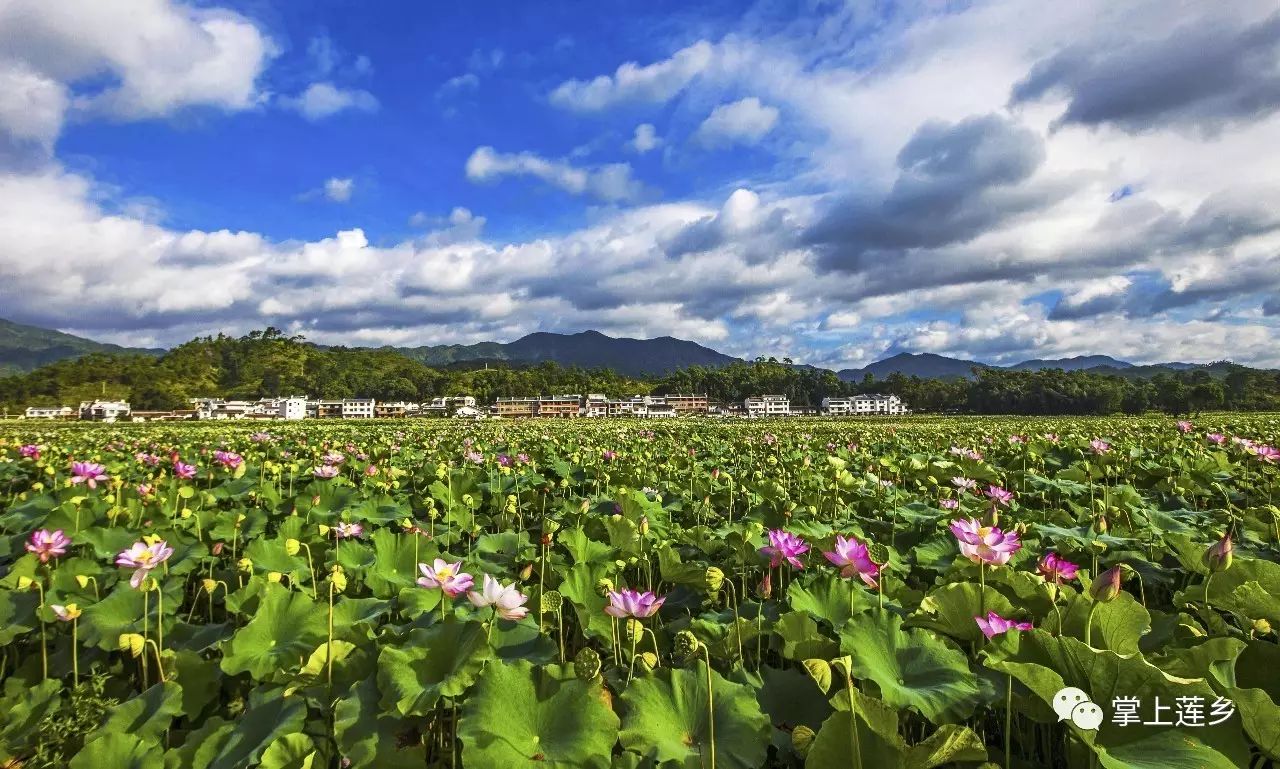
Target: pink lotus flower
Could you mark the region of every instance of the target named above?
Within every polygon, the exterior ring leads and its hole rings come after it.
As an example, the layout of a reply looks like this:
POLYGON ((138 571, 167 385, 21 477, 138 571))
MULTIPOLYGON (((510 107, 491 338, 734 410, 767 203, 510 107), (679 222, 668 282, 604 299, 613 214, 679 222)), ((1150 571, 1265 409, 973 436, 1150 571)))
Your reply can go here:
POLYGON ((140 452, 134 455, 137 461, 150 467, 155 467, 159 465, 161 461, 160 457, 155 455, 143 452, 140 452))
POLYGON ((611 461, 617 458, 617 452, 613 450, 604 450, 601 456, 603 461, 611 461))
POLYGON ((99 464, 88 462, 73 462, 71 483, 76 484, 85 483, 89 489, 96 489, 97 481, 106 481, 105 467, 99 464))
POLYGON ((530 458, 528 454, 524 453, 518 453, 517 458, 518 462, 522 464, 530 464, 530 458))
POLYGON ((796 569, 803 569, 803 564, 798 558, 809 550, 809 546, 799 537, 780 529, 768 531, 769 546, 761 548, 759 552, 770 557, 770 568, 778 568, 784 560, 796 569))
POLYGON ((975 489, 978 481, 959 476, 952 478, 951 482, 957 489, 964 490, 970 490, 975 489))
POLYGON ((496 458, 497 464, 502 467, 511 467, 513 463, 511 457, 506 454, 498 454, 496 458))
POLYGON ((464 454, 465 459, 475 464, 482 464, 484 461, 484 457, 482 453, 474 451, 469 451, 464 454))
POLYGON ((1007 564, 1012 556, 1022 548, 1017 532, 1005 532, 997 527, 984 527, 975 519, 956 520, 950 524, 950 529, 957 539, 961 553, 973 562, 1000 565, 1007 564))
POLYGON ((327 465, 338 465, 343 463, 346 458, 344 454, 334 451, 330 451, 321 458, 323 463, 327 465))
POLYGON ((118 554, 115 563, 119 566, 136 569, 130 580, 130 585, 137 590, 151 570, 159 566, 171 557, 175 550, 162 540, 150 545, 140 541, 135 543, 128 549, 118 554))
POLYGON ((660 597, 649 591, 641 592, 629 589, 624 589, 619 591, 610 591, 607 595, 611 604, 603 609, 606 613, 617 618, 633 617, 639 619, 648 618, 657 612, 665 601, 665 597, 660 597))
POLYGON ((1110 452, 1111 448, 1111 444, 1101 439, 1095 439, 1090 442, 1090 450, 1096 455, 1103 455, 1110 452))
POLYGON ((1206 434, 1206 439, 1212 443, 1219 446, 1225 444, 1227 440, 1226 436, 1220 433, 1215 432, 1206 434))
POLYGON ((234 469, 243 463, 243 457, 237 453, 219 450, 213 452, 214 460, 226 469, 234 469))
POLYGON ((991 610, 985 618, 974 616, 975 621, 984 635, 989 639, 997 635, 1003 634, 1013 630, 1022 631, 1030 631, 1033 627, 1030 622, 1020 622, 1003 618, 991 610))
POLYGON ((958 509, 959 505, 959 501, 957 499, 947 498, 939 500, 939 508, 950 510, 958 509))
POLYGON ((273 441, 273 437, 269 433, 263 432, 255 432, 250 436, 250 440, 256 443, 261 443, 273 441))
POLYGON ((21 457, 36 460, 40 459, 40 449, 38 445, 30 444, 20 446, 19 453, 21 457))
POLYGON ((517 620, 525 618, 529 611, 524 605, 529 598, 519 592, 514 583, 504 586, 490 575, 486 574, 483 581, 483 587, 481 591, 472 590, 467 593, 468 598, 473 605, 480 608, 493 607, 496 615, 509 620, 517 620))
POLYGON ((424 563, 417 564, 422 576, 416 581, 419 586, 430 589, 439 589, 450 598, 455 598, 473 587, 474 581, 472 576, 461 571, 461 562, 450 564, 438 557, 431 566, 424 563))
POLYGON ((1008 442, 1011 444, 1024 444, 1026 439, 1022 435, 1013 434, 1008 437, 1008 442))
POLYGON ((867 545, 856 537, 847 538, 837 534, 834 552, 822 552, 829 562, 836 566, 841 567, 841 576, 845 578, 860 577, 865 584, 873 588, 877 586, 876 578, 881 567, 873 562, 869 555, 867 545))
POLYGON ((374 464, 370 464, 365 467, 364 472, 365 477, 374 477, 378 475, 379 471, 378 467, 374 464))
POLYGON ((362 537, 364 530, 362 524, 358 523, 351 523, 341 522, 336 524, 333 528, 336 538, 341 539, 362 537))
POLYGON ((949 450, 949 454, 976 461, 980 461, 984 458, 981 453, 975 450, 953 446, 949 450))
POLYGON ((989 485, 984 494, 995 504, 1007 507, 1014 498, 1014 493, 996 485, 989 485))
POLYGON ((63 556, 71 544, 71 540, 60 529, 52 532, 42 529, 33 532, 25 546, 27 551, 37 555, 42 563, 48 563, 49 559, 63 556))
POLYGON ((67 605, 51 604, 50 608, 59 621, 70 622, 78 618, 83 613, 76 604, 72 603, 67 605))
POLYGON ((1048 552, 1040 559, 1037 569, 1041 575, 1051 582, 1056 583, 1076 579, 1079 566, 1062 558, 1053 552, 1048 552))
POLYGON ((1180 433, 1186 434, 1191 432, 1193 429, 1193 425, 1190 421, 1181 420, 1176 422, 1176 426, 1180 433))
POLYGON ((146 497, 151 496, 154 492, 154 487, 149 484, 140 484, 136 486, 136 491, 140 497, 146 497))
POLYGON ((1047 433, 1043 436, 1046 441, 1055 444, 1059 443, 1060 439, 1056 433, 1047 433))
POLYGON ((1268 463, 1273 463, 1280 462, 1280 449, 1267 445, 1255 445, 1251 452, 1261 460, 1268 463))
POLYGON ((175 476, 184 479, 191 479, 196 476, 197 470, 194 465, 184 463, 179 460, 174 460, 172 467, 175 476))
POLYGON ((331 479, 337 476, 340 471, 338 467, 333 465, 321 465, 313 468, 312 473, 314 477, 322 479, 331 479))

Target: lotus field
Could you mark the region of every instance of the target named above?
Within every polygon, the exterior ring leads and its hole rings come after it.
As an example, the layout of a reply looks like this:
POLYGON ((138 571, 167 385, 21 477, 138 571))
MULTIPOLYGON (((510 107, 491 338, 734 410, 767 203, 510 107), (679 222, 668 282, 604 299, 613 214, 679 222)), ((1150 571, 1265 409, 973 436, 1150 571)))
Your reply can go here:
POLYGON ((86 769, 402 767, 645 767, 926 769, 933 766, 1162 768, 1266 766, 1280 758, 1280 417, 1207 414, 1191 423, 1162 419, 968 419, 717 421, 338 422, 194 425, 0 425, 0 766, 86 769))

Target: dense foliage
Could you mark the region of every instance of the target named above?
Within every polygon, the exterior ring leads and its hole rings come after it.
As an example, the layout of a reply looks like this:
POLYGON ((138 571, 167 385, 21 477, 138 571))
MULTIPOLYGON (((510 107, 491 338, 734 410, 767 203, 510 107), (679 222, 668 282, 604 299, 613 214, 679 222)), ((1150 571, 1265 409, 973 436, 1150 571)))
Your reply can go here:
POLYGON ((298 394, 328 398, 371 397, 384 401, 417 401, 439 395, 472 394, 485 404, 500 396, 598 392, 614 396, 649 393, 706 393, 716 400, 740 404, 745 397, 770 393, 788 395, 797 409, 817 409, 824 397, 879 392, 899 395, 916 411, 932 413, 1037 414, 1141 414, 1153 409, 1172 414, 1193 414, 1207 409, 1280 410, 1280 373, 1233 366, 1160 373, 1148 378, 1083 371, 975 369, 975 379, 924 379, 893 374, 882 380, 841 381, 833 371, 762 358, 720 367, 691 366, 661 377, 632 378, 607 369, 589 370, 549 363, 527 366, 495 364, 479 368, 469 364, 434 369, 391 349, 321 348, 269 328, 238 338, 223 336, 195 339, 160 356, 95 354, 59 362, 25 374, 0 378, 0 406, 14 412, 28 405, 74 405, 80 401, 102 397, 124 398, 139 410, 183 408, 192 397, 254 398, 298 394))
POLYGON ((1216 415, 1192 424, 1163 419, 937 419, 720 423, 703 420, 477 423, 441 421, 277 424, 264 434, 234 425, 3 426, 0 444, 0 762, 27 767, 579 767, 893 767, 978 766, 1226 769, 1280 759, 1280 563, 1279 417, 1216 415), (1209 722, 1199 728, 1102 723, 1094 730, 1055 715, 1055 693, 1073 686, 1109 712, 1123 696, 1172 704, 1199 701, 1209 722))

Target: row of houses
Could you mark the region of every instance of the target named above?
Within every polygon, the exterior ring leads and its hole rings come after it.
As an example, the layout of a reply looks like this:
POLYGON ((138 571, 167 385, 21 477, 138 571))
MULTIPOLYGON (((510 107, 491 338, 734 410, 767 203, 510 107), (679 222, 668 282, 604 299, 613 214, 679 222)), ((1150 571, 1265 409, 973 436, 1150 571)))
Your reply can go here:
POLYGON ((627 417, 654 418, 699 415, 759 417, 776 417, 820 413, 832 416, 902 415, 910 412, 898 396, 874 394, 823 399, 821 412, 793 409, 787 395, 751 396, 740 405, 713 404, 706 395, 641 395, 612 399, 602 394, 565 394, 545 396, 501 397, 486 411, 477 405, 475 397, 467 395, 436 397, 424 402, 379 402, 372 398, 314 399, 303 396, 241 400, 201 398, 191 400, 190 408, 170 411, 134 411, 128 402, 103 400, 82 402, 77 410, 69 406, 26 408, 25 419, 77 419, 102 422, 133 421, 261 419, 268 420, 400 418, 426 416, 529 418, 627 417))

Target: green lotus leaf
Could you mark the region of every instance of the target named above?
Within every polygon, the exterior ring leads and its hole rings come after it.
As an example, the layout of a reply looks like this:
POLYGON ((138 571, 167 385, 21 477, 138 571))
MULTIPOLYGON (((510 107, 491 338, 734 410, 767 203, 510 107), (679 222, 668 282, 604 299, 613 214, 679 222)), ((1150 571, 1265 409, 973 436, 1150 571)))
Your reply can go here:
POLYGON ((458 728, 464 766, 499 769, 509 767, 608 767, 610 754, 617 739, 619 720, 609 707, 608 696, 599 683, 582 681, 554 670, 540 669, 523 659, 509 663, 489 665, 480 677, 475 690, 465 701, 458 728))
POLYGON ((412 630, 401 645, 383 647, 378 659, 377 679, 383 707, 404 716, 428 714, 441 697, 458 697, 469 688, 485 664, 493 655, 483 624, 478 622, 462 622, 452 619, 424 628, 412 630))
POLYGON ((114 769, 162 769, 165 765, 163 751, 158 741, 123 732, 111 732, 85 744, 69 763, 70 769, 103 769, 107 767, 114 769))
POLYGON ((828 698, 805 672, 792 668, 782 669, 765 666, 757 674, 738 671, 734 675, 750 676, 745 682, 756 688, 758 704, 774 726, 772 740, 776 749, 790 752, 792 748, 791 733, 796 726, 806 726, 816 731, 833 710, 828 698))
POLYGON ((360 640, 369 637, 371 629, 380 617, 391 610, 391 602, 368 597, 362 598, 352 598, 344 596, 335 601, 333 616, 334 632, 335 638, 360 640))
POLYGON ((1234 702, 1246 733, 1264 754, 1274 760, 1280 760, 1280 673, 1280 648, 1273 643, 1254 640, 1249 643, 1240 653, 1234 664, 1234 677, 1235 686, 1225 689, 1226 695, 1234 702))
POLYGON ((892 707, 912 707, 934 723, 944 723, 966 718, 980 701, 980 691, 964 654, 946 644, 928 631, 920 629, 903 630, 903 619, 888 611, 874 611, 849 622, 840 630, 841 652, 852 655, 854 678, 870 678, 880 689, 881 698, 892 707))
POLYGON ((285 734, 272 742, 262 754, 259 769, 321 769, 322 764, 313 739, 305 734, 285 734))
POLYGON ((296 591, 291 591, 277 584, 267 584, 259 607, 253 618, 226 643, 221 666, 223 672, 232 675, 248 672, 256 679, 263 680, 297 667, 304 656, 310 653, 325 636, 327 624, 327 612, 312 601, 309 595, 296 591))
POLYGON ((788 587, 787 596, 793 610, 807 612, 817 619, 825 620, 837 629, 843 627, 851 617, 877 606, 877 597, 859 584, 855 585, 852 581, 828 573, 820 575, 806 583, 794 582, 788 587))
MULTIPOLYGON (((1089 642, 1096 648, 1111 650, 1122 655, 1131 655, 1139 653, 1139 642, 1151 627, 1151 615, 1130 593, 1122 592, 1113 601, 1097 604, 1096 610, 1092 610, 1092 634, 1089 642)), ((1083 640, 1094 602, 1088 595, 1080 594, 1070 599, 1061 609, 1061 626, 1058 612, 1048 614, 1041 627, 1054 635, 1064 635, 1083 640)))
POLYGON ((174 655, 175 678, 182 683, 182 712, 189 719, 196 719, 203 710, 220 696, 220 685, 223 674, 216 659, 206 659, 193 651, 181 650, 174 655))
POLYGON ((211 718, 197 731, 189 735, 182 748, 166 754, 166 766, 170 769, 234 769, 255 765, 265 750, 280 737, 302 731, 307 712, 306 702, 298 697, 284 697, 282 690, 276 688, 259 696, 251 696, 247 710, 236 721, 226 722, 219 718, 211 718))
POLYGON ((926 627, 964 642, 975 642, 984 637, 974 617, 985 616, 986 612, 994 611, 1002 617, 1013 618, 1017 613, 1009 599, 988 584, 984 600, 981 585, 973 582, 953 582, 931 590, 921 603, 918 611, 909 618, 908 622, 911 626, 926 627))
POLYGON ((5 680, 3 695, 0 699, 0 712, 5 716, 0 721, 0 763, 14 760, 26 745, 34 742, 39 733, 38 724, 47 712, 58 704, 62 687, 59 681, 49 679, 32 686, 18 677, 10 677, 5 680))
POLYGON ((100 735, 116 732, 136 735, 146 740, 157 740, 170 726, 172 719, 182 714, 182 685, 169 681, 152 686, 137 696, 115 707, 106 721, 95 733, 90 735, 86 741, 92 741, 100 735))
POLYGON ((335 708, 334 723, 335 740, 341 754, 350 760, 355 767, 377 767, 381 769, 417 769, 425 764, 425 749, 415 740, 401 740, 400 735, 416 728, 412 722, 389 715, 379 704, 380 696, 376 680, 371 677, 352 686, 347 696, 339 701, 335 708))
POLYGON ((244 550, 244 556, 250 559, 257 570, 289 574, 295 579, 308 579, 309 572, 306 557, 299 555, 289 555, 285 549, 285 538, 261 538, 252 541, 244 550))
POLYGON ((606 643, 612 643, 613 624, 609 615, 604 613, 604 607, 609 604, 608 600, 597 593, 596 588, 597 581, 609 574, 604 564, 580 564, 569 568, 559 589, 563 596, 572 603, 580 626, 588 636, 606 643))
POLYGON ((39 626, 36 610, 39 605, 39 598, 35 591, 18 592, 7 590, 0 590, 0 647, 9 644, 16 638, 39 626))
POLYGON ((903 765, 905 769, 933 769, 937 767, 959 762, 981 762, 987 760, 987 750, 981 738, 968 727, 948 724, 941 727, 922 742, 908 748, 903 765))
POLYGON ((807 612, 789 612, 780 617, 774 628, 783 641, 783 657, 793 660, 803 660, 811 658, 819 658, 828 659, 837 655, 838 643, 823 635, 816 621, 807 612))
MULTIPOLYGON (((98 602, 84 607, 83 614, 79 620, 79 641, 111 652, 117 649, 119 636, 124 633, 140 633, 144 630, 143 612, 146 607, 149 627, 153 632, 159 615, 158 601, 154 592, 145 597, 143 592, 132 588, 126 579, 120 582, 98 602)), ((176 610, 184 598, 184 588, 180 580, 174 579, 160 582, 164 595, 166 626, 173 623, 176 610)))
POLYGON ((751 687, 730 682, 712 672, 714 720, 707 719, 707 667, 700 661, 694 669, 664 669, 649 677, 635 679, 622 695, 623 717, 620 739, 624 748, 660 762, 696 769, 707 764, 712 743, 710 733, 713 722, 716 765, 719 769, 757 769, 764 761, 771 734, 769 719, 761 711, 751 687))
MULTIPOLYGON (((896 768, 901 766, 906 753, 905 742, 899 734, 899 718, 896 710, 881 701, 864 695, 854 689, 853 693, 856 704, 857 742, 864 769, 896 768)), ((849 710, 849 692, 846 688, 831 699, 837 709, 829 715, 818 730, 805 761, 805 769, 847 769, 856 765, 853 748, 853 725, 855 721, 849 710)))
POLYGON ((604 564, 613 560, 613 548, 609 545, 591 539, 582 527, 566 530, 557 534, 556 541, 568 551, 575 564, 604 564))
MULTIPOLYGON (((1152 708, 1157 697, 1171 706, 1177 697, 1201 697, 1209 704, 1218 696, 1204 680, 1174 678, 1139 657, 1125 657, 1108 650, 1093 650, 1071 637, 1054 637, 1040 629, 1024 633, 993 649, 985 665, 1010 675, 1026 686, 1047 706, 1062 687, 1076 687, 1109 712, 1116 697, 1135 697, 1152 708)), ((1121 726, 1109 719, 1095 732, 1085 732, 1072 725, 1068 726, 1081 741, 1092 748, 1105 769, 1224 769, 1246 765, 1249 753, 1238 727, 1192 729, 1141 725, 1121 726)))
POLYGON ((434 558, 437 551, 436 547, 425 547, 417 536, 406 534, 400 534, 387 529, 377 529, 370 535, 369 540, 373 546, 374 560, 364 576, 365 581, 376 598, 390 598, 398 594, 400 590, 414 586, 419 575, 417 565, 421 562, 430 562, 429 558, 434 558))

